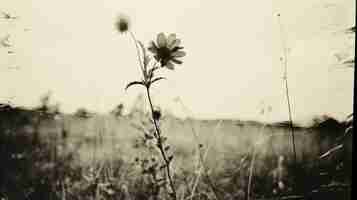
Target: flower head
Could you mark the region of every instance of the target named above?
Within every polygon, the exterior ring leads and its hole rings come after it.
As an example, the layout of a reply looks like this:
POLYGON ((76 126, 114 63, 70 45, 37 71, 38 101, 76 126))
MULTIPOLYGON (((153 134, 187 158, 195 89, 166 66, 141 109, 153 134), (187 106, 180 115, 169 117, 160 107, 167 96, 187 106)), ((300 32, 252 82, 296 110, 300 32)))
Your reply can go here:
POLYGON ((129 18, 126 16, 122 14, 120 15, 119 15, 115 24, 115 27, 119 33, 124 33, 128 31, 130 27, 130 25, 129 18))
POLYGON ((180 46, 179 47, 181 40, 177 39, 175 34, 170 34, 167 38, 164 33, 159 33, 157 36, 156 44, 153 40, 148 49, 150 51, 154 54, 154 58, 161 64, 161 67, 165 67, 172 70, 174 69, 174 64, 182 64, 182 61, 177 59, 183 57, 187 54, 183 51, 179 51, 184 48, 180 46))

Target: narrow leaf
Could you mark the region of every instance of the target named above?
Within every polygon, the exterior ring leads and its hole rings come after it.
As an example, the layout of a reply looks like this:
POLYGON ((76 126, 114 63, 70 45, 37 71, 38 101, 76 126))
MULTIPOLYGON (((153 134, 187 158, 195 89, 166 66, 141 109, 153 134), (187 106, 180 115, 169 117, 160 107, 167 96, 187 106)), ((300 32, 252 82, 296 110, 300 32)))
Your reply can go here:
POLYGON ((167 151, 170 149, 170 146, 166 146, 164 150, 167 151))
POLYGON ((142 82, 138 81, 135 81, 130 83, 126 86, 125 90, 126 90, 130 87, 134 85, 140 85, 144 86, 146 85, 142 82))
POLYGON ((334 147, 322 155, 321 154, 320 159, 322 159, 328 156, 338 150, 342 148, 343 146, 343 144, 341 144, 339 145, 335 147, 334 147))
POLYGON ((167 78, 164 77, 160 77, 153 79, 150 84, 150 85, 160 80, 165 79, 167 78))

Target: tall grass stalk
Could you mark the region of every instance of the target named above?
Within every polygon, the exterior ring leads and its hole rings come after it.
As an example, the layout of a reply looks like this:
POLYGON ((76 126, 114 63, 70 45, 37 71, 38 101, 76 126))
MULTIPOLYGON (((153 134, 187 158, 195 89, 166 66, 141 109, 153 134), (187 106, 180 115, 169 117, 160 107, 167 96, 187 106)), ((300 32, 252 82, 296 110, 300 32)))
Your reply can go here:
MULTIPOLYGON (((198 169, 198 174, 196 178, 197 179, 192 181, 194 181, 193 189, 192 187, 190 198, 192 200, 195 195, 196 189, 200 178, 202 173, 203 172, 212 191, 214 195, 216 200, 220 200, 217 189, 208 173, 208 169, 205 165, 205 161, 209 151, 211 147, 211 144, 208 144, 206 149, 202 156, 200 144, 201 146, 201 143, 198 134, 195 129, 191 120, 190 126, 193 134, 196 147, 198 150, 198 164, 199 162, 198 169)), ((192 112, 185 106, 180 97, 179 99, 178 99, 183 109, 192 116, 192 112)), ((217 129, 220 125, 222 121, 221 119, 216 125, 216 126, 213 133, 214 136, 217 129)))
MULTIPOLYGON (((203 156, 201 152, 200 144, 198 136, 193 127, 191 123, 191 127, 194 135, 196 139, 195 138, 197 149, 198 147, 198 164, 199 162, 198 169, 198 174, 196 178, 195 182, 193 186, 190 198, 192 200, 196 191, 197 186, 202 173, 203 172, 205 176, 209 186, 212 191, 214 195, 216 200, 220 200, 217 188, 209 175, 207 167, 205 165, 205 161, 208 155, 208 153, 212 145, 212 143, 208 144, 205 151, 204 150, 203 156)), ((214 135, 221 122, 222 121, 219 121, 216 126, 213 133, 214 135)))
POLYGON ((294 165, 296 166, 297 159, 296 152, 295 138, 293 122, 292 115, 292 111, 290 99, 288 83, 288 75, 287 71, 288 69, 288 60, 286 42, 283 32, 283 28, 280 19, 280 14, 277 15, 281 35, 281 39, 283 51, 283 58, 284 72, 283 76, 285 88, 286 97, 287 101, 289 117, 289 123, 292 135, 293 150, 294 158, 294 165))
MULTIPOLYGON (((248 185, 247 190, 247 199, 250 200, 251 194, 252 183, 253 177, 254 166, 258 149, 257 149, 261 144, 262 146, 262 142, 261 142, 257 144, 252 145, 254 146, 253 147, 252 159, 249 171, 248 185)), ((259 132, 261 137, 263 136, 263 132, 266 126, 266 123, 264 123, 264 124, 260 130, 259 132)))

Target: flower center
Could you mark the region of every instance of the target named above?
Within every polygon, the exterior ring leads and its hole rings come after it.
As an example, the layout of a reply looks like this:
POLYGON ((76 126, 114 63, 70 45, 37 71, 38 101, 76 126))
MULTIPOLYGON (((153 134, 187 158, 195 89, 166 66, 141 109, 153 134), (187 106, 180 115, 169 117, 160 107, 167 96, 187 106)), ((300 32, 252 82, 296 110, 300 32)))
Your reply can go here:
POLYGON ((161 59, 165 60, 169 60, 171 56, 171 50, 169 48, 165 47, 162 47, 158 49, 158 55, 159 55, 161 59))

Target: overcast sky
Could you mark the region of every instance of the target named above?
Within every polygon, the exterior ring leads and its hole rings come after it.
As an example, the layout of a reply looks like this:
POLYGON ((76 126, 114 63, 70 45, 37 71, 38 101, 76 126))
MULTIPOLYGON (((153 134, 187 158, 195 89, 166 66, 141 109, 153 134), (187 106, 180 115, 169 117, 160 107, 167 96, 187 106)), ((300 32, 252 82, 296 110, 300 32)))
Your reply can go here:
POLYGON ((113 27, 118 13, 124 13, 131 18, 131 30, 146 44, 160 32, 177 34, 187 52, 183 65, 178 67, 175 71, 163 71, 168 79, 156 86, 153 92, 155 102, 181 116, 188 114, 174 98, 179 97, 194 117, 205 118, 230 118, 257 119, 262 104, 272 106, 272 113, 266 120, 284 120, 288 119, 285 91, 282 78, 283 66, 279 59, 282 54, 282 45, 278 22, 277 13, 281 14, 280 18, 287 44, 290 92, 293 106, 293 117, 299 120, 308 119, 315 115, 328 114, 341 119, 352 112, 353 96, 353 69, 339 65, 338 57, 345 59, 352 55, 354 50, 354 42, 353 35, 345 34, 343 30, 355 25, 355 0, 281 0, 227 1, 182 0, 178 1, 158 0, 149 1, 139 0, 107 0, 103 1, 85 0, 26 0, 4 0, 0 8, 21 18, 11 23, 0 19, 0 38, 11 32, 10 41, 14 47, 15 54, 7 56, 7 49, 0 48, 0 62, 1 72, 0 87, 2 100, 13 97, 12 101, 18 105, 31 106, 38 104, 40 95, 52 90, 54 102, 59 102, 63 111, 72 112, 79 107, 84 107, 97 112, 107 112, 120 102, 130 107, 138 94, 144 91, 139 88, 131 89, 125 92, 124 88, 127 83, 140 78, 140 71, 137 65, 133 43, 128 36, 119 35, 113 27), (19 70, 6 69, 14 66, 20 66, 19 70))

